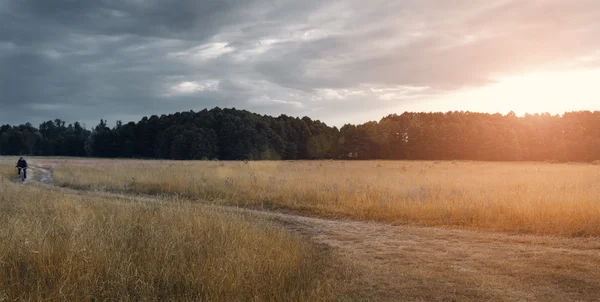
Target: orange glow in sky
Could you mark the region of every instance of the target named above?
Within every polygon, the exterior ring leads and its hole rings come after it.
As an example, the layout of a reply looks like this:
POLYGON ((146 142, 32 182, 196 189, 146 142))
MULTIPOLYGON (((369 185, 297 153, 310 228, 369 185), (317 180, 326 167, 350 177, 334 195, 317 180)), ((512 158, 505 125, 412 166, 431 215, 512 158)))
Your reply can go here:
POLYGON ((526 113, 537 113, 548 112, 554 114, 561 114, 568 111, 589 110, 600 110, 600 69, 589 69, 558 72, 537 72, 514 76, 498 77, 492 84, 478 88, 464 89, 441 96, 437 96, 430 99, 402 106, 402 111, 468 111, 497 113, 506 113, 512 110, 519 115, 526 113))

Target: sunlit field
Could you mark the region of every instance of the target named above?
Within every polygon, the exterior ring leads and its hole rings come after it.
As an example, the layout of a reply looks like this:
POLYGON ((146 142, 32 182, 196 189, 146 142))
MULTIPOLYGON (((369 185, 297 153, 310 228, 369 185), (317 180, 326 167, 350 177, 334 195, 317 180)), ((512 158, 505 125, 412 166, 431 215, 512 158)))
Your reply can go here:
POLYGON ((268 162, 199 162, 111 160, 35 159, 37 163, 52 170, 56 184, 71 188, 182 197, 204 202, 242 206, 296 210, 307 214, 389 222, 393 224, 412 224, 522 233, 570 236, 600 236, 600 166, 589 164, 515 163, 462 162, 317 161, 293 162, 276 161, 268 162))
POLYGON ((193 162, 47 158, 29 158, 31 180, 20 185, 14 167, 15 158, 0 158, 0 300, 119 300, 296 301, 340 300, 377 301, 403 300, 414 301, 475 301, 490 300, 579 301, 598 300, 598 245, 600 165, 583 164, 450 162, 321 161, 309 162, 193 162))
MULTIPOLYGON (((292 235, 265 219, 199 204, 166 199, 158 201, 61 191, 34 184, 24 185, 9 181, 15 172, 12 166, 0 164, 0 301, 29 300, 147 300, 260 301, 303 301, 328 300, 334 298, 333 282, 326 274, 326 255, 309 242, 292 235)), ((78 171, 75 166, 57 169, 63 173, 88 174, 90 169, 78 171)), ((115 173, 114 180, 120 178, 119 171, 103 165, 96 167, 106 173, 115 173)), ((88 178, 89 185, 102 179, 88 178)))

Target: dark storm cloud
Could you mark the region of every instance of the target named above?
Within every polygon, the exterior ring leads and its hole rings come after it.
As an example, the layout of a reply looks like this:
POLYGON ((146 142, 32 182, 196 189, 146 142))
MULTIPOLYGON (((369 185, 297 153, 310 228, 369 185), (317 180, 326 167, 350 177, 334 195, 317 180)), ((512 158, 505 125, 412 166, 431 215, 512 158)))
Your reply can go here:
POLYGON ((553 68, 598 66, 600 44, 600 5, 595 1, 519 1, 515 0, 481 1, 469 0, 457 1, 413 0, 402 1, 316 0, 125 0, 70 1, 66 0, 0 0, 0 123, 35 122, 56 118, 85 121, 90 127, 101 118, 135 120, 147 115, 218 106, 242 108, 272 114, 306 115, 337 122, 368 111, 386 112, 405 102, 414 102, 428 95, 486 84, 496 74, 508 74, 534 68, 553 68))
POLYGON ((135 35, 149 37, 177 38, 201 40, 213 34, 216 27, 221 25, 236 17, 237 11, 231 8, 244 6, 245 1, 237 0, 219 0, 199 1, 181 0, 159 1, 109 1, 105 0, 87 1, 49 0, 45 1, 33 0, 12 0, 8 6, 9 12, 17 20, 29 20, 33 22, 32 26, 41 25, 54 25, 65 31, 107 35, 135 35))

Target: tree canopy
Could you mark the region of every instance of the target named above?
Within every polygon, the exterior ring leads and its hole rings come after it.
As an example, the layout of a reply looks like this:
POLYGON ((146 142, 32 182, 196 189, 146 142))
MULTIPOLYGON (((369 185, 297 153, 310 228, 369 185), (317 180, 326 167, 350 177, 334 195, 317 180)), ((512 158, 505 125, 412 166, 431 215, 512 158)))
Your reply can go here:
POLYGON ((42 123, 37 129, 29 123, 17 126, 4 125, 0 127, 0 155, 83 156, 115 158, 152 158, 186 160, 214 159, 225 160, 367 159, 458 160, 517 161, 592 161, 600 159, 600 111, 569 112, 562 115, 539 114, 523 116, 466 112, 428 113, 408 112, 386 116, 379 121, 356 125, 347 124, 340 129, 306 117, 300 118, 283 115, 274 117, 252 113, 244 110, 217 108, 209 110, 182 112, 168 115, 145 117, 139 121, 124 124, 118 120, 112 129, 104 119, 93 129, 87 130, 77 122, 69 125, 59 119, 42 123))

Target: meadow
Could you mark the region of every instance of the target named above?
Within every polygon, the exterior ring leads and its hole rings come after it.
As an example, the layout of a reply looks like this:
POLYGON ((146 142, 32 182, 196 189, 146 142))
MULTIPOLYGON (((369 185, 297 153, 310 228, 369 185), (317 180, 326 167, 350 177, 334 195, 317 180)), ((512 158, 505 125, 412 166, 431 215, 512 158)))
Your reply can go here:
POLYGON ((597 300, 599 274, 600 166, 591 164, 381 161, 271 161, 251 162, 123 160, 58 158, 30 158, 32 180, 21 185, 16 178, 13 157, 0 160, 0 300, 133 300, 288 301, 385 301, 396 300, 429 301, 535 300, 542 301, 597 300))
POLYGON ((334 279, 328 275, 331 261, 325 252, 303 238, 291 234, 267 219, 248 214, 172 199, 159 200, 109 196, 46 187, 38 183, 22 184, 11 181, 15 173, 13 165, 0 165, 0 301, 29 300, 119 300, 156 300, 255 301, 318 301, 335 299, 334 279))
POLYGON ((455 228, 518 233, 575 237, 600 235, 600 166, 591 164, 511 163, 445 161, 433 162, 403 161, 309 161, 287 162, 283 161, 237 162, 202 161, 189 162, 165 161, 68 159, 40 159, 37 163, 52 170, 55 183, 60 186, 77 189, 165 196, 191 199, 199 202, 257 208, 293 210, 300 213, 328 217, 380 221, 398 225, 438 226, 455 228))

